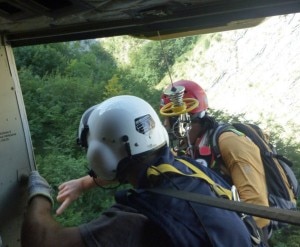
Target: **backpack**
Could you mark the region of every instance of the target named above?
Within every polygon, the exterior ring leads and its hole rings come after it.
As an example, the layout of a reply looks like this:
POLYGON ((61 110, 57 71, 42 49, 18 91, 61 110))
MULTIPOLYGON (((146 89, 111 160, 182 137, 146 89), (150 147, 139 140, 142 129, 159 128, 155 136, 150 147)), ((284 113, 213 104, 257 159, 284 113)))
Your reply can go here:
MULTIPOLYGON (((217 162, 222 162, 221 154, 218 145, 218 139, 221 134, 227 131, 231 131, 239 135, 245 135, 253 141, 259 148, 265 172, 268 195, 268 199, 270 207, 282 208, 283 209, 296 210, 297 206, 295 202, 299 193, 299 185, 296 176, 291 168, 293 164, 292 162, 283 156, 278 154, 274 148, 269 142, 265 135, 259 126, 253 124, 239 123, 234 123, 230 124, 220 124, 213 132, 210 139, 213 154, 217 162), (293 198, 291 198, 289 191, 292 190, 293 198)), ((287 225, 281 222, 271 221, 272 229, 277 229, 287 225)))
MULTIPOLYGON (((244 214, 243 217, 237 213, 183 200, 179 200, 175 197, 169 197, 151 192, 151 186, 150 189, 145 188, 143 189, 119 191, 114 195, 117 202, 134 208, 145 215, 165 231, 172 241, 172 246, 199 246, 199 239, 210 242, 210 246, 244 246, 260 247, 264 246, 261 240, 261 233, 257 227, 252 217, 244 214), (203 227, 199 229, 199 221, 203 227), (248 243, 249 234, 251 241, 248 243), (220 226, 217 230, 215 226, 220 226), (221 222, 227 222, 225 225, 221 222)), ((166 189, 171 188, 175 191, 189 191, 195 193, 232 200, 232 194, 230 185, 212 170, 201 165, 187 157, 176 159, 172 165, 165 163, 149 167, 147 171, 147 177, 158 178, 165 178, 160 183, 159 189, 166 189), (187 173, 188 169, 192 172, 187 173)))

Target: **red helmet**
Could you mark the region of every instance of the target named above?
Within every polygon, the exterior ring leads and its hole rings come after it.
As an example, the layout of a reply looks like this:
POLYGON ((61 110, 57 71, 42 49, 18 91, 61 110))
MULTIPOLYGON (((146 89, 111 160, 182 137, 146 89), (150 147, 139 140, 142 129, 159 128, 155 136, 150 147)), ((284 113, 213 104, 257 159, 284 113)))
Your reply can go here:
MULTIPOLYGON (((193 110, 189 112, 189 113, 193 114, 202 112, 208 109, 208 102, 206 94, 204 90, 195 82, 187 80, 180 80, 178 81, 173 83, 173 85, 169 85, 166 89, 170 89, 173 86, 183 86, 185 89, 184 93, 183 98, 193 98, 198 100, 199 104, 199 106, 193 110)), ((163 93, 161 97, 161 102, 160 106, 162 107, 163 106, 170 102, 170 100, 169 96, 163 93)))

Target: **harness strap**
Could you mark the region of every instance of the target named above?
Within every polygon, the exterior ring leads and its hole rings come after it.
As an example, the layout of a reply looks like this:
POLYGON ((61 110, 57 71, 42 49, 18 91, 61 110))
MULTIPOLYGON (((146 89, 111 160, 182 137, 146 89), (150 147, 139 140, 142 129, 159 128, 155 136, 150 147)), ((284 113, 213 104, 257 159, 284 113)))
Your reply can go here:
POLYGON ((229 124, 220 124, 213 132, 213 133, 211 136, 211 140, 210 142, 212 150, 212 158, 210 167, 217 170, 220 170, 220 166, 221 154, 218 143, 219 137, 222 133, 230 131, 234 133, 239 136, 245 136, 245 134, 239 131, 229 124))
POLYGON ((223 132, 227 132, 229 131, 233 132, 239 136, 245 136, 245 134, 241 132, 236 129, 231 125, 227 124, 220 124, 213 133, 212 138, 212 144, 213 152, 217 159, 220 158, 221 155, 220 152, 218 145, 218 141, 219 137, 223 132))
POLYGON ((206 175, 203 171, 187 161, 182 159, 176 159, 185 165, 189 168, 195 173, 191 174, 187 174, 182 172, 173 166, 169 164, 163 164, 156 166, 152 166, 148 168, 147 172, 147 176, 152 176, 150 175, 158 176, 162 174, 163 173, 168 173, 166 172, 172 173, 179 174, 184 176, 198 178, 203 180, 209 184, 216 194, 220 197, 226 198, 230 200, 232 199, 232 194, 231 190, 229 190, 216 183, 206 175))

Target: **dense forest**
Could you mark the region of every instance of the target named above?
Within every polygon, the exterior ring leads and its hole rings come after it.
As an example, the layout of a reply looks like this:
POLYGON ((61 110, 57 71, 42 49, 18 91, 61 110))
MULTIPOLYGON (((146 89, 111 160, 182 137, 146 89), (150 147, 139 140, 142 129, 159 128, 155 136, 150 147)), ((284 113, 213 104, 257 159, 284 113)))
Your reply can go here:
MULTIPOLYGON (((65 181, 87 175, 87 164, 85 158, 85 152, 76 145, 76 141, 79 122, 82 114, 87 108, 112 96, 124 94, 136 95, 148 101, 155 109, 159 109, 161 90, 156 89, 156 85, 169 73, 169 68, 181 57, 193 47, 201 36, 192 36, 178 39, 164 41, 163 50, 159 42, 128 39, 136 49, 132 49, 128 57, 128 62, 121 65, 111 53, 120 47, 117 38, 108 46, 111 52, 103 47, 101 41, 95 40, 89 40, 14 48, 14 52, 29 123, 37 167, 42 175, 47 179, 54 189, 54 196, 56 195, 58 186, 65 181)), ((99 188, 87 192, 68 208, 62 215, 56 218, 64 225, 70 226, 86 222, 100 214, 102 210, 110 206, 113 202, 113 195, 116 188, 108 189, 99 188)), ((283 140, 279 138, 280 126, 273 125, 272 132, 272 140, 280 152, 287 156, 295 163, 297 176, 300 177, 299 171, 300 149, 300 143, 295 142, 292 138, 283 140)), ((300 241, 299 228, 293 226, 273 234, 270 244, 275 247, 300 247, 300 241)), ((230 116, 217 110, 211 109, 217 118, 228 121, 243 119, 243 114, 236 116, 230 116)))

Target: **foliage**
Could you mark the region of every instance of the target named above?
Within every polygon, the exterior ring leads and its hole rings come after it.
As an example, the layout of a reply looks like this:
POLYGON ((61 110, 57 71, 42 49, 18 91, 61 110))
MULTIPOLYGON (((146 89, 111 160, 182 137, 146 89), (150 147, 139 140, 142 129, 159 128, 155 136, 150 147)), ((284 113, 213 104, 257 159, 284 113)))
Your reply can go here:
POLYGON ((105 98, 109 98, 114 96, 127 94, 126 90, 123 89, 123 85, 119 83, 119 78, 115 75, 111 78, 113 79, 108 80, 107 84, 105 86, 104 96, 105 98))
POLYGON ((289 226, 289 227, 282 229, 278 230, 274 233, 273 234, 271 239, 270 240, 270 247, 300 247, 300 242, 299 233, 300 229, 299 226, 289 226))
MULTIPOLYGON (((86 158, 82 155, 76 159, 68 155, 59 154, 55 149, 44 156, 36 155, 37 167, 41 175, 47 178, 47 180, 52 186, 54 197, 58 192, 58 186, 63 182, 78 178, 87 175, 88 169, 86 163, 86 158)), ((57 216, 57 220, 66 226, 72 226, 87 222, 92 219, 98 216, 100 212, 109 207, 114 201, 113 194, 114 196, 114 190, 104 190, 101 188, 97 188, 87 192, 83 195, 66 210, 61 216, 57 216)), ((60 205, 56 202, 54 207, 55 209, 60 205)))
POLYGON ((163 77, 167 74, 178 57, 179 57, 191 48, 194 43, 198 40, 198 36, 191 36, 189 37, 160 41, 146 43, 141 49, 131 54, 131 68, 132 72, 141 83, 152 87, 159 83, 163 77))
MULTIPOLYGON (((91 106, 100 102, 109 97, 122 94, 129 94, 139 96, 149 102, 158 111, 161 92, 155 89, 156 85, 167 75, 173 64, 191 49, 200 36, 194 36, 185 38, 162 41, 137 42, 139 49, 133 49, 128 66, 117 67, 117 63, 108 49, 120 50, 121 45, 116 38, 105 50, 99 41, 91 40, 14 48, 15 56, 32 137, 37 164, 39 171, 49 182, 53 187, 55 196, 61 183, 65 181, 83 176, 87 173, 85 154, 76 145, 78 125, 82 113, 91 106)), ((92 191, 87 192, 69 207, 62 216, 56 217, 62 224, 68 226, 77 225, 88 221, 96 217, 106 208, 114 202, 113 195, 115 190, 104 190, 99 188, 92 191)), ((270 123, 272 140, 277 149, 292 160, 298 179, 300 176, 300 144, 293 138, 281 139, 282 127, 270 123)), ((297 227, 292 227, 287 230, 282 230, 274 234, 271 240, 272 246, 276 247, 295 246, 300 246, 300 240, 297 227)), ((222 111, 211 110, 213 115, 220 121, 232 122, 245 120, 244 114, 232 116, 222 111)), ((294 129, 296 134, 298 129, 294 129)))
POLYGON ((84 41, 66 42, 61 43, 32 46, 15 48, 14 51, 18 70, 25 69, 31 71, 32 75, 42 77, 56 74, 67 77, 80 79, 84 81, 84 84, 87 81, 103 85, 112 75, 116 69, 116 65, 114 60, 111 55, 106 52, 99 43, 94 40, 88 40, 84 41))
POLYGON ((70 57, 69 50, 70 52, 70 45, 67 43, 60 43, 55 45, 46 45, 32 46, 22 47, 14 49, 15 56, 16 58, 16 62, 18 69, 25 68, 31 70, 33 75, 38 75, 36 76, 42 77, 49 74, 56 73, 60 74, 65 71, 67 62, 70 57))
POLYGON ((211 115, 213 115, 218 122, 232 123, 235 122, 244 122, 245 120, 245 114, 241 113, 240 114, 232 115, 226 112, 218 110, 213 109, 209 109, 211 115))
POLYGON ((89 83, 83 84, 81 80, 75 79, 69 80, 69 78, 57 76, 49 76, 38 80, 33 77, 30 80, 30 72, 22 70, 20 73, 20 80, 24 82, 22 85, 23 95, 26 106, 33 142, 37 153, 44 153, 54 149, 58 152, 67 154, 73 151, 76 138, 76 132, 81 115, 88 107, 101 101, 102 97, 102 93, 98 85, 89 83))

